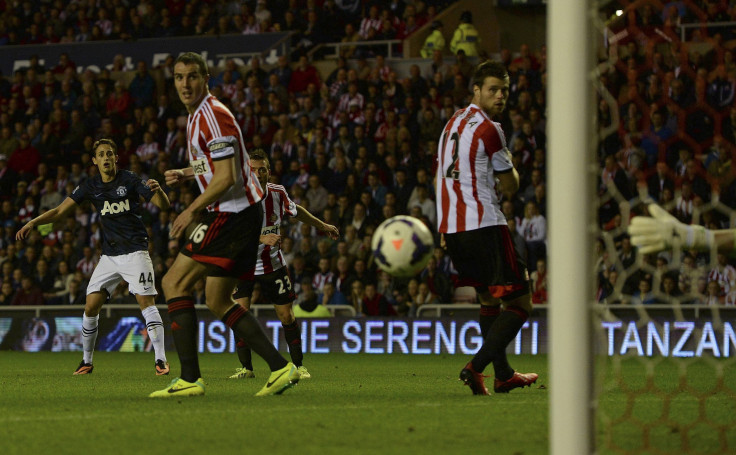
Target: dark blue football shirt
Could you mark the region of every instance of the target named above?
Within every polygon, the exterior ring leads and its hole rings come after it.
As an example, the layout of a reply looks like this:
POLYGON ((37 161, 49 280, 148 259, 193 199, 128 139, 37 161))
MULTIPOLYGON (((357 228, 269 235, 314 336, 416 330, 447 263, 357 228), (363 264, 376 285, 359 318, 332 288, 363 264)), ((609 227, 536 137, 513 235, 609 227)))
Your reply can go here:
POLYGON ((77 204, 81 204, 84 200, 89 200, 98 212, 102 227, 102 254, 110 256, 121 255, 148 249, 148 239, 147 232, 140 213, 141 207, 139 196, 143 196, 146 201, 150 201, 154 194, 141 178, 131 171, 125 170, 119 170, 114 180, 104 183, 99 174, 91 178, 85 180, 74 190, 70 196, 77 204))

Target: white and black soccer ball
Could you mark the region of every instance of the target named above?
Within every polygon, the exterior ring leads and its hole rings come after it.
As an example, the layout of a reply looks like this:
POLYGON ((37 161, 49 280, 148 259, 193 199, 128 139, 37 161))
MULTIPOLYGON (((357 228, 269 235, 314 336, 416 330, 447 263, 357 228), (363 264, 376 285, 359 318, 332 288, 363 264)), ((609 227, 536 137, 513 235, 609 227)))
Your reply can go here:
POLYGON ((413 217, 400 215, 388 219, 379 225, 373 235, 371 245, 375 260, 379 267, 393 276, 402 277, 412 277, 425 268, 433 252, 434 240, 431 232, 422 221, 413 217))

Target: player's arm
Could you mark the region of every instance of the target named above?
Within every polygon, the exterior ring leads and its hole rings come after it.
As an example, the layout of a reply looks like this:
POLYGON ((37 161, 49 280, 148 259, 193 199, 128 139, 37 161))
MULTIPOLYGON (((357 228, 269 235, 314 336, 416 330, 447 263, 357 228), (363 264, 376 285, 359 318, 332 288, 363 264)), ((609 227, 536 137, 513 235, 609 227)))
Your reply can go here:
POLYGON ((27 237, 30 231, 37 226, 52 223, 70 214, 77 206, 76 202, 68 196, 60 205, 55 208, 49 210, 28 222, 16 233, 16 240, 21 240, 27 237))
POLYGON ((169 170, 165 171, 165 181, 166 185, 170 187, 174 187, 184 182, 194 179, 194 171, 192 167, 188 167, 186 168, 169 170))
POLYGON ((213 161, 212 178, 204 192, 199 195, 187 208, 178 215, 171 229, 171 236, 176 239, 194 219, 195 215, 217 200, 232 187, 235 181, 235 159, 233 155, 229 157, 213 161))
POLYGON ((498 182, 498 188, 500 192, 508 196, 513 195, 519 188, 519 177, 518 173, 515 168, 512 167, 509 171, 502 173, 496 175, 498 182))
POLYGON ((170 202, 167 195, 163 190, 160 185, 157 181, 153 179, 149 179, 146 184, 154 193, 150 200, 153 204, 161 210, 168 210, 170 207, 170 202))
POLYGON ((312 215, 309 211, 296 203, 297 214, 294 218, 301 222, 314 227, 328 234, 331 239, 336 240, 339 238, 339 231, 337 227, 326 223, 312 215))

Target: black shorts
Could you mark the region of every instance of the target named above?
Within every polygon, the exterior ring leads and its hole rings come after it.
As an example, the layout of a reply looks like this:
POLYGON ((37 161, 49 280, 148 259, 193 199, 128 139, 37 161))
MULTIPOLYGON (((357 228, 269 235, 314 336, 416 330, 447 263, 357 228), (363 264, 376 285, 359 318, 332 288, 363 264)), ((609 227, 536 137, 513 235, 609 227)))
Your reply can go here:
POLYGON ((253 280, 246 280, 239 283, 233 296, 235 300, 246 297, 251 297, 255 283, 259 283, 263 299, 266 302, 278 305, 285 305, 291 303, 296 299, 296 295, 294 291, 287 267, 282 267, 277 270, 264 275, 256 275, 253 280))
POLYGON ((516 253, 507 225, 499 225, 474 230, 450 234, 444 234, 448 253, 461 279, 472 282, 476 288, 488 289, 492 296, 506 300, 511 300, 530 293, 530 286, 528 273, 525 260, 516 253))
POLYGON ((210 265, 209 276, 228 276, 241 279, 245 279, 253 275, 257 258, 261 225, 263 216, 260 202, 240 212, 205 212, 200 218, 191 233, 181 253, 200 263, 210 265))

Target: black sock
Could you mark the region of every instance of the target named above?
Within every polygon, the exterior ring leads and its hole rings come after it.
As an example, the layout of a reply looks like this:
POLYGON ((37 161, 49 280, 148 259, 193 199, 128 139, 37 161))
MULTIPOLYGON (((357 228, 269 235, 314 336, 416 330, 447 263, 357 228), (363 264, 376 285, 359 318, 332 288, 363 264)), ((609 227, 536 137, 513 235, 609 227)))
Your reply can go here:
POLYGON ((283 325, 285 337, 293 364, 298 367, 302 366, 303 356, 301 338, 300 329, 297 321, 295 319, 291 324, 283 325))
POLYGON ((250 347, 254 351, 266 361, 273 372, 286 366, 288 362, 285 360, 268 339, 261 326, 250 311, 246 311, 242 306, 235 304, 226 312, 222 319, 225 324, 233 330, 236 336, 244 340, 250 347))
POLYGON ((198 361, 197 337, 198 331, 198 322, 193 299, 188 296, 184 297, 173 298, 167 301, 169 318, 171 319, 171 329, 181 366, 181 379, 190 382, 194 382, 201 377, 200 367, 198 361))
POLYGON ((238 339, 236 346, 236 351, 240 362, 242 367, 248 370, 253 371, 252 360, 252 353, 250 348, 248 344, 242 339, 238 339))
POLYGON ((498 316, 482 346, 472 361, 474 370, 481 373, 489 363, 493 362, 496 378, 503 381, 508 379, 513 375, 514 371, 508 363, 506 355, 506 348, 510 342, 514 339, 526 320, 528 319, 528 315, 524 310, 514 307, 510 307, 505 310, 498 316))
POLYGON ((500 306, 495 306, 481 305, 480 309, 479 322, 480 325, 482 338, 485 340, 492 325, 495 321, 500 313, 500 306))

